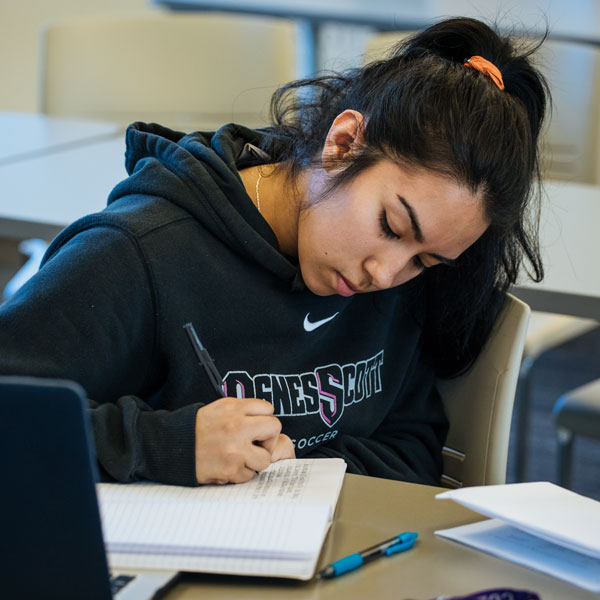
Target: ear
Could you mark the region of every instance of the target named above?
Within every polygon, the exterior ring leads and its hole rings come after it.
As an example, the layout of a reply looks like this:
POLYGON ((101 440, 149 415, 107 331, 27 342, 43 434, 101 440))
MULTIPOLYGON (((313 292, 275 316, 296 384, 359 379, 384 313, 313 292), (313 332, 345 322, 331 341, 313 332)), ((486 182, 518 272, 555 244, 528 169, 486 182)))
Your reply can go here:
POLYGON ((324 169, 329 170, 337 166, 344 157, 349 158, 351 154, 358 151, 364 144, 364 116, 359 112, 351 109, 347 109, 335 118, 328 132, 322 152, 322 162, 324 169))

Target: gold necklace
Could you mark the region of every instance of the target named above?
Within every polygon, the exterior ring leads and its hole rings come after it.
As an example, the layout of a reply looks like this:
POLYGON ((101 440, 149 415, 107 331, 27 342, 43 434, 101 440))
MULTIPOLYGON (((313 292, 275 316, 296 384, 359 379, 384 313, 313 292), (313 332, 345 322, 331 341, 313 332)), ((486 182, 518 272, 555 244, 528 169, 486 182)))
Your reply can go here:
POLYGON ((259 188, 260 182, 262 178, 262 171, 259 165, 258 170, 258 176, 257 178, 255 190, 256 194, 257 208, 262 215, 261 210, 260 201, 259 188))

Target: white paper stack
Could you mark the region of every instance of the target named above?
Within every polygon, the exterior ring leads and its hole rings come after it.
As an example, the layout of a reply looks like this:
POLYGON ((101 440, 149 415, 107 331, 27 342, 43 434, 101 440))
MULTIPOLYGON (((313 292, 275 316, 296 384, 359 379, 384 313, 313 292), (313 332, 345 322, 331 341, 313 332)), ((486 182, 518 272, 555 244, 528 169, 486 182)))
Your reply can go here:
POLYGON ((459 527, 437 531, 436 534, 531 568, 544 572, 596 593, 600 593, 600 502, 582 496, 548 482, 525 483, 464 488, 440 493, 435 498, 453 500, 492 519, 459 527))

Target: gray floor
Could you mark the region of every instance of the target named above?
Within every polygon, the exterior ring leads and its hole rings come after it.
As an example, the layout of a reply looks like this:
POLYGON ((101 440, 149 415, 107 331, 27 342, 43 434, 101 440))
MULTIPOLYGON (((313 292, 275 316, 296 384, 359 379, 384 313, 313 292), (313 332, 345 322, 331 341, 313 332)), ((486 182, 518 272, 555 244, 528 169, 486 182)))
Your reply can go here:
MULTIPOLYGON (((556 443, 555 432, 551 414, 552 407, 559 396, 566 391, 593 379, 600 378, 600 328, 595 330, 541 356, 533 368, 533 391, 528 440, 528 465, 526 473, 526 480, 531 481, 543 480, 556 482, 556 443)), ((600 500, 600 442, 584 439, 576 439, 574 446, 573 489, 577 492, 600 500)), ((12 275, 24 262, 26 258, 19 254, 16 242, 0 239, 0 291, 12 275)), ((507 482, 515 481, 514 436, 515 427, 513 425, 509 450, 507 482)))

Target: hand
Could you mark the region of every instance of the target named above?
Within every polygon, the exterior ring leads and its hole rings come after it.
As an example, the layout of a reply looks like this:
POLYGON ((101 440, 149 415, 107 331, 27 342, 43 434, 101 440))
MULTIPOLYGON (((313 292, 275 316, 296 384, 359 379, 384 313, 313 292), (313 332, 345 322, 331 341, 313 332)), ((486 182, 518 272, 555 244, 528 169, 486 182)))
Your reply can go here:
POLYGON ((291 439, 285 434, 279 434, 276 444, 271 454, 271 462, 275 462, 284 459, 295 459, 295 451, 293 443, 291 439))
POLYGON ((196 435, 196 477, 199 483, 240 483, 251 480, 257 472, 263 470, 272 462, 272 452, 277 449, 281 425, 280 420, 272 416, 273 410, 272 404, 264 400, 253 398, 241 398, 224 397, 197 410, 195 427, 196 435))

